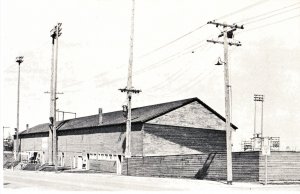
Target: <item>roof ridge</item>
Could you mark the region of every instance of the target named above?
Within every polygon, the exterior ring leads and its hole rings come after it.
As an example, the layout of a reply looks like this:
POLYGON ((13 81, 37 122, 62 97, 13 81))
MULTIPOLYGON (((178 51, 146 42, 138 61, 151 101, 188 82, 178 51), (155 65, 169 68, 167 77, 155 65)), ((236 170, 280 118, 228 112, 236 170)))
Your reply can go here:
POLYGON ((189 98, 185 99, 172 101, 161 103, 149 105, 138 107, 132 109, 136 109, 141 108, 149 107, 153 106, 166 104, 178 102, 183 101, 190 101, 188 100, 192 101, 198 99, 197 97, 192 97, 194 98, 189 98))
MULTIPOLYGON (((200 100, 196 97, 192 97, 194 98, 187 98, 185 99, 172 101, 166 102, 155 104, 147 105, 145 106, 141 106, 137 107, 131 109, 133 110, 143 108, 154 106, 167 104, 172 103, 183 101, 187 101, 189 100, 191 101, 196 100, 200 100)), ((75 118, 71 119, 67 119, 70 120, 82 118, 85 118, 99 115, 97 114, 92 114, 94 115, 89 115, 75 118)), ((122 111, 123 110, 115 110, 117 111, 112 111, 103 113, 103 115, 105 114, 114 113, 122 111)))

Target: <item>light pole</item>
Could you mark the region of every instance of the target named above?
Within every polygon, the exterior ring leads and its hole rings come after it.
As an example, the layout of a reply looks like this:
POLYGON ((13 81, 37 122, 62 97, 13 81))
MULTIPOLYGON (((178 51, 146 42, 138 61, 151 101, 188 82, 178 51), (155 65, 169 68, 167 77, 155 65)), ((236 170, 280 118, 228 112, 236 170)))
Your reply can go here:
MULTIPOLYGON (((261 106, 261 137, 265 137, 263 135, 263 109, 264 95, 254 94, 254 102, 256 103, 257 101, 262 103, 261 106)), ((256 133, 256 130, 253 132, 256 133)), ((256 112, 256 107, 255 109, 256 112)), ((254 105, 256 106, 256 104, 254 105)), ((256 121, 256 118, 255 119, 256 121)), ((256 126, 256 123, 255 124, 256 126)))
POLYGON ((50 99, 50 116, 49 121, 50 119, 49 140, 49 165, 52 165, 54 162, 55 169, 56 171, 58 166, 57 161, 57 157, 58 149, 57 140, 56 117, 56 104, 57 96, 56 98, 57 90, 57 73, 58 53, 58 37, 60 37, 62 28, 61 27, 62 23, 57 23, 57 25, 50 31, 50 35, 52 39, 52 47, 51 70, 50 99))
POLYGON ((15 149, 16 147, 15 153, 16 151, 16 156, 15 158, 18 162, 19 160, 19 140, 18 136, 19 130, 19 111, 20 95, 20 71, 21 63, 23 62, 23 58, 25 57, 22 56, 18 56, 17 58, 16 56, 16 61, 18 64, 18 83, 17 100, 17 120, 16 137, 16 144, 15 149))

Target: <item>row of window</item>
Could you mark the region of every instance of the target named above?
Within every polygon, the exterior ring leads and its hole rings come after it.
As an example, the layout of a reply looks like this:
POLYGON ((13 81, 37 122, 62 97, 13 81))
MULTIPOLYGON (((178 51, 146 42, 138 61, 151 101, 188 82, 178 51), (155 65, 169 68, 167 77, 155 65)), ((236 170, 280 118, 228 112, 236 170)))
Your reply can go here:
POLYGON ((115 161, 117 159, 117 155, 111 154, 103 154, 99 153, 99 154, 94 153, 90 153, 89 155, 89 159, 102 160, 115 161))

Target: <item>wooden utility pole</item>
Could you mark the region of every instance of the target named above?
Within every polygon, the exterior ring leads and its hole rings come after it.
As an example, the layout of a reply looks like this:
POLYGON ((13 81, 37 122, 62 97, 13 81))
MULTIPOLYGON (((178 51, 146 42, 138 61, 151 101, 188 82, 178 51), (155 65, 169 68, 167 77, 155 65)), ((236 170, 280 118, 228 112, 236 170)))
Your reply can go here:
POLYGON ((130 158, 131 156, 131 111, 131 107, 132 93, 138 93, 142 91, 133 89, 132 84, 132 74, 133 56, 133 52, 134 32, 134 20, 135 4, 135 0, 132 0, 132 8, 131 23, 131 27, 130 44, 129 59, 128 74, 127 87, 123 89, 118 89, 122 92, 127 92, 127 109, 126 128, 126 143, 125 154, 125 158, 130 158))
POLYGON ((219 43, 224 45, 224 63, 223 61, 224 68, 224 72, 225 94, 225 103, 226 125, 226 136, 227 168, 227 184, 231 185, 232 183, 232 133, 231 126, 230 97, 230 86, 229 80, 228 59, 228 45, 242 46, 241 45, 238 41, 238 43, 230 42, 229 43, 228 38, 233 38, 233 32, 238 28, 243 30, 243 26, 233 25, 229 25, 225 23, 219 23, 212 21, 211 21, 207 23, 209 24, 213 24, 217 26, 221 26, 223 27, 223 31, 221 35, 218 36, 220 37, 224 36, 224 42, 212 40, 207 40, 208 42, 215 43, 219 43), (229 31, 228 28, 232 28, 229 31))
POLYGON ((49 115, 50 123, 49 130, 48 149, 48 165, 53 165, 53 130, 54 112, 52 111, 56 110, 54 108, 54 104, 53 102, 55 98, 54 97, 53 87, 54 81, 54 62, 55 42, 55 38, 56 34, 55 31, 55 27, 51 30, 50 35, 52 39, 52 47, 51 66, 51 72, 50 91, 50 117, 49 115))
POLYGON ((226 123, 226 139, 227 145, 226 143, 227 153, 227 184, 232 184, 232 138, 232 132, 230 124, 231 123, 230 103, 229 94, 230 90, 229 92, 230 83, 229 85, 228 57, 228 49, 227 30, 227 26, 225 26, 223 27, 224 31, 224 61, 225 59, 224 67, 224 72, 225 92, 225 103, 226 123))
POLYGON ((58 163, 57 158, 58 150, 57 141, 56 110, 56 104, 57 96, 56 98, 57 90, 57 73, 58 53, 58 38, 61 34, 61 27, 62 23, 58 23, 51 31, 52 43, 52 57, 51 78, 51 83, 50 94, 51 98, 50 115, 50 126, 49 137, 49 141, 52 140, 52 142, 49 142, 49 155, 50 153, 49 159, 49 163, 50 165, 54 164, 55 168, 56 171, 57 169, 58 163), (54 46, 55 42, 57 44, 54 46), (50 132, 52 129, 52 133, 50 132), (51 151, 52 149, 52 153, 51 155, 51 151), (52 143, 52 148, 51 146, 52 143))
POLYGON ((20 71, 21 63, 23 62, 23 58, 25 57, 21 56, 18 56, 20 57, 16 57, 16 61, 18 64, 18 82, 17 99, 17 120, 16 137, 16 142, 15 149, 16 147, 15 154, 16 152, 15 160, 20 161, 19 150, 19 136, 18 138, 19 130, 19 113, 20 97, 20 71))

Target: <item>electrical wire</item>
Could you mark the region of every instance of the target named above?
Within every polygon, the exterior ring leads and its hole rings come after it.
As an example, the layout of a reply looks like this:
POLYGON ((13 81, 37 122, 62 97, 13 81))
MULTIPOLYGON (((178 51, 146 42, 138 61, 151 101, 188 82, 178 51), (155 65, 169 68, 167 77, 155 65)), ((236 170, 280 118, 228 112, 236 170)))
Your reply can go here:
POLYGON ((244 33, 254 30, 267 27, 268 26, 280 23, 286 21, 296 18, 300 16, 300 13, 299 15, 291 16, 293 17, 284 18, 284 19, 273 22, 263 25, 252 28, 238 33, 238 34, 243 33, 244 33))
MULTIPOLYGON (((205 44, 200 44, 203 43, 207 40, 202 40, 192 45, 185 48, 180 51, 154 63, 147 66, 139 70, 134 71, 133 74, 135 75, 139 75, 143 73, 153 69, 159 67, 183 56, 190 53, 192 49, 193 50, 197 50, 203 46, 205 46, 205 44), (187 50, 191 50, 186 52, 183 52, 187 50)), ((111 81, 99 84, 95 87, 101 87, 115 83, 116 83, 119 81, 126 79, 126 76, 122 76, 111 80, 111 81)), ((80 81, 78 82, 62 88, 65 88, 63 89, 75 86, 79 84, 81 84, 87 81, 88 80, 83 80, 85 81, 80 81)), ((111 73, 107 71, 108 72, 101 73, 102 75, 104 74, 111 73)), ((98 75, 94 76, 95 77, 98 75)))
MULTIPOLYGON (((199 30, 208 24, 206 23, 202 25, 187 33, 186 33, 179 37, 163 45, 148 52, 138 57, 138 58, 142 58, 147 56, 151 54, 168 46, 176 42, 198 30, 199 30)), ((258 2, 250 5, 238 10, 225 15, 220 17, 217 19, 215 20, 218 20, 229 16, 232 15, 236 14, 242 11, 244 11, 258 5, 263 3, 269 0, 262 0, 258 2)))
POLYGON ((272 17, 286 13, 292 11, 296 9, 299 9, 300 7, 298 7, 291 9, 287 10, 274 14, 271 15, 263 18, 260 18, 256 20, 250 21, 243 24, 245 25, 253 23, 259 22, 263 20, 265 20, 272 17))
POLYGON ((187 36, 198 30, 199 30, 208 24, 206 24, 206 23, 204 24, 200 26, 199 26, 193 30, 187 33, 186 33, 183 35, 165 44, 146 53, 138 57, 141 58, 145 57, 153 53, 166 47, 187 36))
POLYGON ((259 1, 255 3, 242 8, 238 10, 222 16, 215 20, 218 20, 231 16, 246 10, 249 9, 250 9, 263 3, 267 2, 269 0, 263 0, 259 1))
MULTIPOLYGON (((189 69, 188 67, 187 69, 188 64, 187 66, 183 66, 180 70, 177 71, 166 79, 164 80, 166 80, 164 84, 158 84, 152 87, 147 89, 148 90, 155 90, 164 88, 169 85, 170 81, 169 79, 172 78, 174 78, 170 80, 172 81, 175 80, 183 76, 189 69), (180 74, 178 77, 177 74, 180 73, 180 74), (184 70, 184 71, 181 70, 185 69, 184 70)), ((205 50, 208 51, 212 46, 211 44, 210 47, 207 49, 205 50)), ((191 60, 187 63, 189 64, 191 61, 191 60)))
POLYGON ((294 6, 299 4, 300 2, 297 2, 297 3, 283 7, 284 8, 281 8, 267 12, 251 17, 243 19, 235 23, 239 23, 247 21, 258 18, 262 16, 264 16, 278 11, 294 6))

